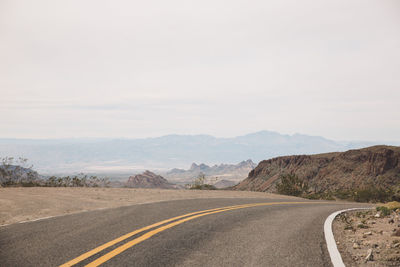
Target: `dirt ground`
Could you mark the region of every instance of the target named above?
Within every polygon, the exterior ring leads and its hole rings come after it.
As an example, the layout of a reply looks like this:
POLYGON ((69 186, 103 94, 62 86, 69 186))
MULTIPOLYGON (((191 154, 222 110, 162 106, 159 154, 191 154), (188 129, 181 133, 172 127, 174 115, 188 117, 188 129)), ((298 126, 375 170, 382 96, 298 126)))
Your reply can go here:
POLYGON ((292 199, 293 197, 257 192, 235 191, 229 191, 217 190, 213 191, 203 190, 178 190, 156 189, 107 188, 58 188, 38 187, 22 188, 0 188, 0 225, 3 225, 34 220, 46 217, 68 214, 92 210, 117 207, 138 204, 164 201, 185 199, 208 198, 268 198, 273 199, 282 198, 292 199))
POLYGON ((339 250, 346 266, 374 266, 378 267, 385 266, 400 266, 400 213, 395 211, 390 215, 384 216, 375 210, 368 210, 366 211, 353 211, 341 214, 334 220, 333 227, 334 236, 339 250), (368 258, 368 254, 373 254, 368 258))

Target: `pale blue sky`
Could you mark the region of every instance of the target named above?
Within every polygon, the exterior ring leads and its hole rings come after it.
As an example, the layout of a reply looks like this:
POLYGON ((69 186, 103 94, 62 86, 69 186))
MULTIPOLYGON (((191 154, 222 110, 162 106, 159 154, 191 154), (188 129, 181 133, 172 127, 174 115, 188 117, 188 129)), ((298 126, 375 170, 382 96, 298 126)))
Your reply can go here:
POLYGON ((31 138, 94 137, 146 137, 173 133, 192 134, 204 133, 219 136, 234 136, 266 129, 291 134, 296 132, 341 140, 400 140, 400 0, 345 0, 323 1, 318 0, 240 1, 231 0, 177 1, 151 0, 147 1, 61 0, 0 0, 0 137, 31 138))

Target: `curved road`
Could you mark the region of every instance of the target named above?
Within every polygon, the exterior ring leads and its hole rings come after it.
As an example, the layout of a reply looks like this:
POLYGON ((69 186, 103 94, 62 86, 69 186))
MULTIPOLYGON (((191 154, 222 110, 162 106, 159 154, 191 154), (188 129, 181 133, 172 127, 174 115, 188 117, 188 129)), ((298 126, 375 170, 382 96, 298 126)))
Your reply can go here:
POLYGON ((327 216, 337 210, 360 206, 356 204, 329 202, 316 202, 304 200, 228 199, 195 199, 163 202, 87 212, 31 222, 0 227, 0 266, 71 266, 80 266, 102 264, 102 266, 331 266, 330 259, 326 248, 323 230, 323 225, 327 216), (139 232, 134 231, 159 222, 159 225, 139 232), (165 220, 181 215, 186 215, 169 221, 165 220), (229 206, 229 209, 216 209, 229 206))

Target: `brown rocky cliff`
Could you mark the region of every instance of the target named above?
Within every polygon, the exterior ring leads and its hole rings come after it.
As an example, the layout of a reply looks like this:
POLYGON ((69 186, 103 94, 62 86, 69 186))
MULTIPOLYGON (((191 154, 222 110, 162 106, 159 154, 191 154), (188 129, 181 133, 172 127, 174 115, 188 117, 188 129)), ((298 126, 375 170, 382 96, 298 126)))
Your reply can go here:
POLYGON ((127 187, 138 188, 162 188, 166 189, 171 188, 175 188, 175 185, 169 183, 166 179, 159 175, 157 175, 149 171, 145 171, 144 173, 129 177, 128 182, 127 180, 126 185, 127 187))
POLYGON ((343 152, 330 153, 313 155, 301 155, 280 157, 262 161, 256 168, 249 173, 248 177, 235 187, 235 189, 242 190, 262 191, 275 192, 275 186, 282 174, 287 174, 292 173, 307 181, 312 191, 332 191, 342 189, 350 189, 361 188, 371 186, 381 186, 385 187, 400 186, 400 147, 386 146, 375 146, 362 149, 343 152))

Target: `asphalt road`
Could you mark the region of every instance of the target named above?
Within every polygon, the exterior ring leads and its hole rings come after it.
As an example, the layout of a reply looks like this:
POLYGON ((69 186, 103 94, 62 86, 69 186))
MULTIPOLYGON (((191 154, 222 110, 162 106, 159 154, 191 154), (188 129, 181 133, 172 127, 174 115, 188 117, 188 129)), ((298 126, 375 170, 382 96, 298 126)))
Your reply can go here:
POLYGON ((276 204, 289 200, 243 199, 199 199, 174 201, 137 205, 105 210, 101 210, 0 227, 0 266, 58 266, 64 264, 93 249, 133 231, 173 217, 199 211, 249 203, 268 203, 258 206, 214 211, 192 215, 167 222, 124 239, 84 259, 73 266, 83 266, 107 257, 101 266, 331 266, 330 259, 326 248, 323 230, 323 224, 327 216, 334 211, 361 205, 331 202, 319 203, 303 200, 310 203, 296 203, 276 204))

